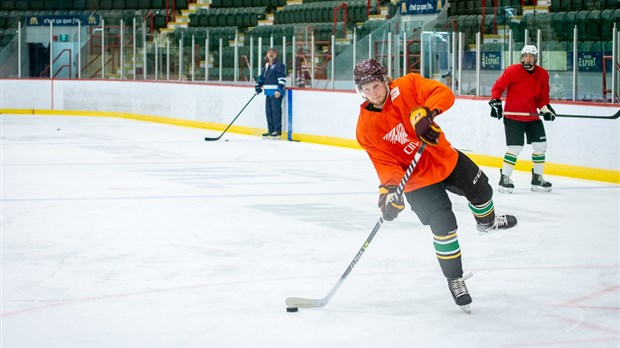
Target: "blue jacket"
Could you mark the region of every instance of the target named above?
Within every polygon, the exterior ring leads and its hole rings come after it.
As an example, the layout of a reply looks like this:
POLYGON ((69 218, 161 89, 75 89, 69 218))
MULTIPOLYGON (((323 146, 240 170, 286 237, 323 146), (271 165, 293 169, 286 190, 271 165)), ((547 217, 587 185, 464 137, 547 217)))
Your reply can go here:
POLYGON ((283 63, 276 59, 271 66, 266 65, 261 69, 261 73, 257 80, 256 87, 263 87, 266 96, 273 96, 275 93, 275 91, 279 91, 282 97, 284 94, 284 90, 286 83, 286 69, 283 63))

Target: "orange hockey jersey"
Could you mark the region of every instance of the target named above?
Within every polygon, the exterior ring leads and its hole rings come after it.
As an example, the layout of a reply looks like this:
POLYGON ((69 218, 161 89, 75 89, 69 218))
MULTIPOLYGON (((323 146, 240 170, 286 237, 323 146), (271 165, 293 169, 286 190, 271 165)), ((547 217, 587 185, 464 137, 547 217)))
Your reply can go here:
MULTIPOLYGON (((382 110, 374 109, 367 100, 361 105, 356 132, 357 141, 367 152, 377 172, 381 185, 398 185, 422 142, 417 136, 409 117, 410 112, 419 106, 425 106, 432 110, 437 109, 441 112, 445 111, 453 105, 455 98, 451 90, 440 82, 423 78, 418 74, 411 73, 393 81, 390 85, 390 94, 382 110)), ((427 146, 405 187, 405 192, 412 191, 444 180, 453 170, 456 164, 458 156, 456 151, 441 132, 438 145, 434 146, 427 146)))

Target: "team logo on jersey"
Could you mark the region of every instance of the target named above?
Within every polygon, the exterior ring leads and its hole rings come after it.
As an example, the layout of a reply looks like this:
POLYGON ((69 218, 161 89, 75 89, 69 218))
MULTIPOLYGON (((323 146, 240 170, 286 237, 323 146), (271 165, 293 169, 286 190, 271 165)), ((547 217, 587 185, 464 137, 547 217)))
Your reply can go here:
POLYGON ((403 124, 399 122, 399 124, 387 133, 383 138, 383 140, 385 140, 393 144, 399 143, 403 145, 410 141, 409 140, 407 136, 406 130, 403 124))
POLYGON ((393 102, 400 94, 400 91, 398 86, 390 90, 391 101, 393 102))

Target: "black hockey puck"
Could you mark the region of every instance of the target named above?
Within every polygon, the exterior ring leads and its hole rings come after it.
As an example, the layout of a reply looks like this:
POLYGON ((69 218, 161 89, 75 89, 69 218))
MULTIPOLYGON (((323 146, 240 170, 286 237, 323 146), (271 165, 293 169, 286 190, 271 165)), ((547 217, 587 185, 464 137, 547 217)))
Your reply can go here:
POLYGON ((298 307, 287 307, 286 310, 288 312, 298 312, 298 307))

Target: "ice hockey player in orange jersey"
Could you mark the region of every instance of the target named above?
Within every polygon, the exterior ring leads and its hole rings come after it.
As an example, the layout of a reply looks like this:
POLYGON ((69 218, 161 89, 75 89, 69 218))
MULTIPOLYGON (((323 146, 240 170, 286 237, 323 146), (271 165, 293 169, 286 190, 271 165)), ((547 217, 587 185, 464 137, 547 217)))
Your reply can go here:
POLYGON ((384 68, 374 58, 358 62, 354 70, 354 81, 358 92, 366 101, 361 105, 356 133, 358 142, 367 152, 379 176, 379 206, 385 220, 392 221, 405 207, 405 198, 422 223, 429 226, 433 234, 436 255, 454 300, 464 311, 469 313, 472 300, 465 283, 457 232, 457 223, 447 191, 466 197, 477 224, 477 229, 482 234, 513 227, 518 223, 513 215, 496 215, 492 199, 493 191, 484 172, 463 153, 453 148, 434 119, 453 105, 455 98, 451 90, 440 82, 423 78, 420 74, 411 73, 394 80, 386 76, 384 68), (423 141, 427 145, 405 186, 404 197, 397 195, 397 186, 423 141))

